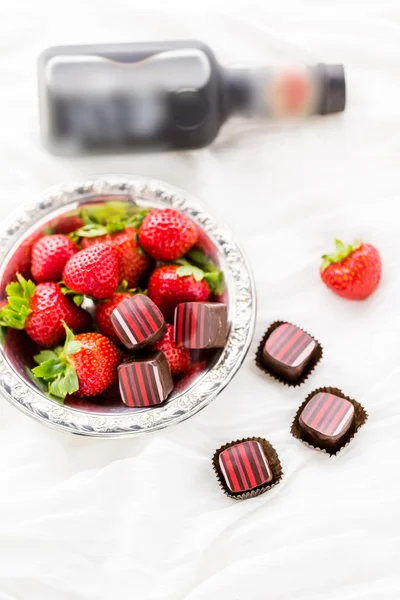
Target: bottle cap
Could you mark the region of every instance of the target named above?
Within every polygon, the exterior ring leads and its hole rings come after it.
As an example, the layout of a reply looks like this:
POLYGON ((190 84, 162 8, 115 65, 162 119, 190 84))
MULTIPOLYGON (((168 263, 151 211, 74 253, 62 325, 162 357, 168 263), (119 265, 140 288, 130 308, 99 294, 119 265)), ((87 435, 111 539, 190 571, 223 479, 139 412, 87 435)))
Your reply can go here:
POLYGON ((317 110, 318 114, 325 115, 344 111, 346 102, 346 89, 344 68, 341 64, 333 65, 318 64, 315 68, 316 70, 317 78, 320 78, 321 84, 321 95, 320 104, 317 110))

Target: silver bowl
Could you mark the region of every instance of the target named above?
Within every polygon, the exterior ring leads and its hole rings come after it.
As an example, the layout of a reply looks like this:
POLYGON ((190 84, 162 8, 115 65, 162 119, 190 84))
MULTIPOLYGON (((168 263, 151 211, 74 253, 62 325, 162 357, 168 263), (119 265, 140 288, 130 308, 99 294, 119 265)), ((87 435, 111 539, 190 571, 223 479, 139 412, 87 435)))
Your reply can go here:
POLYGON ((132 202, 140 206, 172 206, 190 217, 199 226, 201 246, 225 273, 226 290, 222 300, 228 304, 230 331, 226 347, 216 352, 203 370, 179 381, 170 399, 163 405, 146 409, 130 409, 120 402, 105 398, 102 402, 77 401, 71 405, 62 405, 50 398, 31 381, 28 375, 29 338, 20 339, 20 332, 5 336, 0 345, 0 392, 15 406, 30 416, 52 427, 75 434, 114 438, 155 431, 187 419, 210 403, 227 385, 243 362, 253 335, 256 309, 254 280, 242 252, 228 230, 214 219, 195 197, 164 182, 132 176, 107 175, 51 188, 38 201, 24 205, 10 217, 0 230, 0 299, 5 297, 5 287, 15 276, 16 271, 26 269, 30 243, 36 234, 47 226, 64 220, 65 216, 84 204, 115 199, 132 202))

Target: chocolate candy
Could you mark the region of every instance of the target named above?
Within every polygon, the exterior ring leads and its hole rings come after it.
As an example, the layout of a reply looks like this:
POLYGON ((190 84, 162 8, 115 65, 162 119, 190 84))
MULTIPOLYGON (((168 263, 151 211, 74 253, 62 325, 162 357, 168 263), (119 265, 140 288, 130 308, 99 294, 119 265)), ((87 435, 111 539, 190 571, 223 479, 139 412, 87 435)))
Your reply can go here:
POLYGON ((331 454, 335 454, 352 439, 355 433, 367 420, 367 414, 361 405, 354 400, 346 396, 339 390, 335 388, 320 388, 309 395, 298 411, 292 425, 292 434, 313 447, 323 450, 331 454))
POLYGON ((145 295, 141 294, 137 294, 119 304, 114 310, 111 315, 111 323, 117 335, 123 344, 129 349, 134 350, 139 349, 146 345, 154 342, 166 332, 166 326, 164 318, 161 312, 155 304, 145 295))
POLYGON ((322 356, 322 350, 320 344, 310 335, 302 329, 286 322, 276 322, 269 329, 263 339, 257 353, 256 361, 258 366, 281 381, 293 385, 297 385, 306 379, 322 356))
POLYGON ((333 394, 319 392, 310 399, 299 417, 299 425, 306 431, 320 444, 329 446, 333 446, 346 435, 354 420, 355 411, 353 405, 347 400, 333 394))
POLYGON ((223 347, 226 343, 228 332, 227 305, 220 303, 187 302, 178 305, 175 310, 175 319, 174 323, 175 335, 175 343, 186 348, 197 349, 203 349, 223 347))
POLYGON ((261 438, 250 438, 228 444, 219 449, 215 454, 213 460, 214 467, 221 486, 225 493, 231 497, 244 499, 258 495, 266 491, 278 482, 282 475, 281 465, 275 450, 268 441, 261 438))
POLYGON ((142 355, 138 354, 124 361, 118 368, 119 382, 120 391, 123 402, 128 406, 136 408, 154 406, 159 404, 166 400, 173 388, 173 383, 168 362, 164 354, 159 351, 153 351, 142 355))
POLYGON ((272 472, 270 466, 259 442, 243 442, 232 446, 222 452, 219 456, 219 465, 227 485, 232 492, 245 492, 268 483, 272 480, 272 472))

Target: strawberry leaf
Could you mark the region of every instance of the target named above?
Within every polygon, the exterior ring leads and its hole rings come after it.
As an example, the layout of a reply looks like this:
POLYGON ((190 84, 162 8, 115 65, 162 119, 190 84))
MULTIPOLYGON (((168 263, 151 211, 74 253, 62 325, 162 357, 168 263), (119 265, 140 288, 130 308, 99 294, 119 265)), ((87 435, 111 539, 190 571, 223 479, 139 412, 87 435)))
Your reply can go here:
MULTIPOLYGON (((63 295, 73 295, 72 301, 78 306, 81 306, 85 297, 84 295, 78 294, 74 291, 66 287, 64 283, 62 282, 58 285, 60 285, 61 291, 63 295)), ((90 295, 86 297, 90 298, 90 295)))
POLYGON ((106 235, 108 231, 106 226, 94 223, 89 223, 76 230, 75 234, 79 237, 84 237, 91 238, 106 235))
POLYGON ((84 296, 82 295, 77 294, 73 296, 73 301, 77 306, 81 306, 82 302, 83 302, 84 296))
MULTIPOLYGON (((36 377, 40 378, 46 381, 52 381, 54 378, 56 376, 64 371, 64 366, 57 357, 56 359, 52 359, 46 360, 37 366, 32 369, 32 371, 36 377)), ((39 355, 34 358, 37 363, 39 355)))
POLYGON ((192 248, 186 256, 189 260, 204 271, 204 279, 208 282, 211 292, 216 295, 221 295, 225 288, 224 277, 222 271, 221 273, 215 263, 202 252, 196 248, 192 248))
MULTIPOLYGON (((111 201, 98 205, 86 206, 81 212, 81 217, 85 225, 97 223, 95 224, 105 225, 121 223, 126 223, 129 219, 148 211, 148 209, 142 209, 132 202, 126 201, 111 201)), ((143 214, 142 219, 146 216, 143 214)))
POLYGON ((65 369, 62 373, 58 374, 56 378, 50 383, 49 388, 49 392, 56 397, 64 399, 68 395, 78 391, 79 387, 79 383, 77 375, 75 369, 71 365, 67 365, 65 369))
POLYGON ((75 337, 71 329, 70 329, 63 320, 63 325, 66 332, 66 336, 63 351, 62 349, 61 355, 66 356, 79 352, 81 348, 81 344, 75 340, 75 337))
POLYGON ((337 239, 335 241, 336 252, 339 254, 343 254, 346 250, 344 243, 337 239))
POLYGON ((16 297, 9 297, 8 302, 8 306, 15 311, 19 312, 25 305, 25 300, 24 298, 20 298, 15 296, 16 297))
POLYGON ((199 268, 195 266, 190 265, 186 265, 184 266, 180 266, 177 270, 177 272, 178 276, 182 277, 192 275, 196 282, 197 282, 201 281, 204 277, 205 276, 204 271, 203 271, 199 268))
POLYGON ((38 355, 34 356, 34 359, 39 365, 44 362, 49 360, 56 359, 58 358, 58 354, 54 351, 50 350, 42 350, 38 355))
POLYGON ((327 269, 332 263, 327 254, 322 256, 323 262, 321 266, 321 271, 323 271, 327 269))
POLYGON ((144 293, 138 288, 129 288, 128 285, 128 281, 126 280, 122 280, 118 286, 116 292, 117 293, 128 293, 132 294, 137 293, 144 293))
POLYGON ((214 262, 209 259, 205 254, 196 248, 192 248, 186 256, 190 263, 192 263, 200 268, 206 272, 218 272, 218 269, 214 262))
POLYGON ((45 350, 41 352, 33 358, 39 365, 32 369, 33 376, 44 381, 47 385, 47 391, 53 396, 59 399, 64 399, 67 395, 78 391, 79 387, 79 381, 75 369, 69 361, 67 357, 80 351, 82 346, 75 338, 73 333, 63 321, 63 323, 66 333, 66 338, 64 347, 58 347, 53 351, 45 350))
POLYGON ((7 299, 8 303, 0 311, 0 325, 9 327, 21 330, 25 328, 26 320, 32 311, 29 307, 30 299, 35 290, 35 285, 31 280, 27 280, 17 272, 17 282, 13 282, 8 285, 6 289, 7 299))
POLYGON ((212 293, 216 295, 220 295, 224 292, 225 286, 224 277, 222 272, 216 272, 214 273, 205 273, 204 278, 208 284, 212 293))
POLYGON ((118 293, 123 293, 127 291, 128 287, 128 281, 124 279, 125 280, 121 280, 116 291, 118 293))
POLYGON ((125 224, 126 228, 134 228, 139 229, 144 219, 149 212, 149 209, 140 209, 134 214, 129 217, 125 224))
POLYGON ((119 231, 123 231, 125 228, 125 222, 123 221, 117 221, 115 222, 111 222, 106 225, 107 231, 109 233, 111 233, 119 231))
POLYGON ((80 237, 75 230, 74 232, 69 233, 67 236, 68 237, 76 244, 79 242, 80 238, 80 237))
POLYGON ((362 245, 362 242, 358 240, 354 244, 345 246, 340 240, 335 240, 335 245, 336 251, 331 254, 326 254, 322 256, 323 262, 321 266, 321 272, 327 269, 330 265, 344 261, 348 256, 362 245))
MULTIPOLYGON (((48 385, 44 380, 40 379, 34 375, 32 371, 27 367, 26 366, 25 371, 27 375, 30 379, 39 389, 45 393, 48 393, 48 385)), ((61 403, 63 403, 63 400, 59 398, 55 398, 61 403)))
POLYGON ((100 216, 100 222, 91 220, 91 217, 87 215, 84 220, 85 224, 73 234, 79 237, 88 237, 86 238, 100 237, 110 233, 126 230, 124 228, 138 228, 141 224, 148 211, 146 208, 145 210, 141 210, 131 216, 116 214, 114 215, 110 214, 103 224, 104 219, 100 216))
POLYGON ((176 273, 180 276, 192 275, 196 281, 206 280, 212 293, 217 295, 221 295, 225 288, 223 273, 219 271, 215 264, 210 260, 201 252, 196 249, 188 253, 187 256, 195 262, 204 266, 204 269, 192 264, 185 258, 179 259, 174 263, 180 265, 176 273))

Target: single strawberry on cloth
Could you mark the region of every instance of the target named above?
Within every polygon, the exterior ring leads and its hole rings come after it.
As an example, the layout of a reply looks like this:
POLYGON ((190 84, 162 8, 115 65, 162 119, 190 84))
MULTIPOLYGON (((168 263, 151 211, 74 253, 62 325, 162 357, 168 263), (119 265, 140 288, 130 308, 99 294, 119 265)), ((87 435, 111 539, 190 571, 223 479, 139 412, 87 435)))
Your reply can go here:
POLYGON ((323 262, 320 269, 321 277, 326 286, 336 294, 344 298, 351 300, 363 300, 370 296, 376 289, 380 281, 382 268, 380 255, 377 249, 370 244, 365 244, 361 242, 357 242, 353 245, 345 245, 339 240, 335 241, 336 250, 335 253, 323 255, 323 262))

